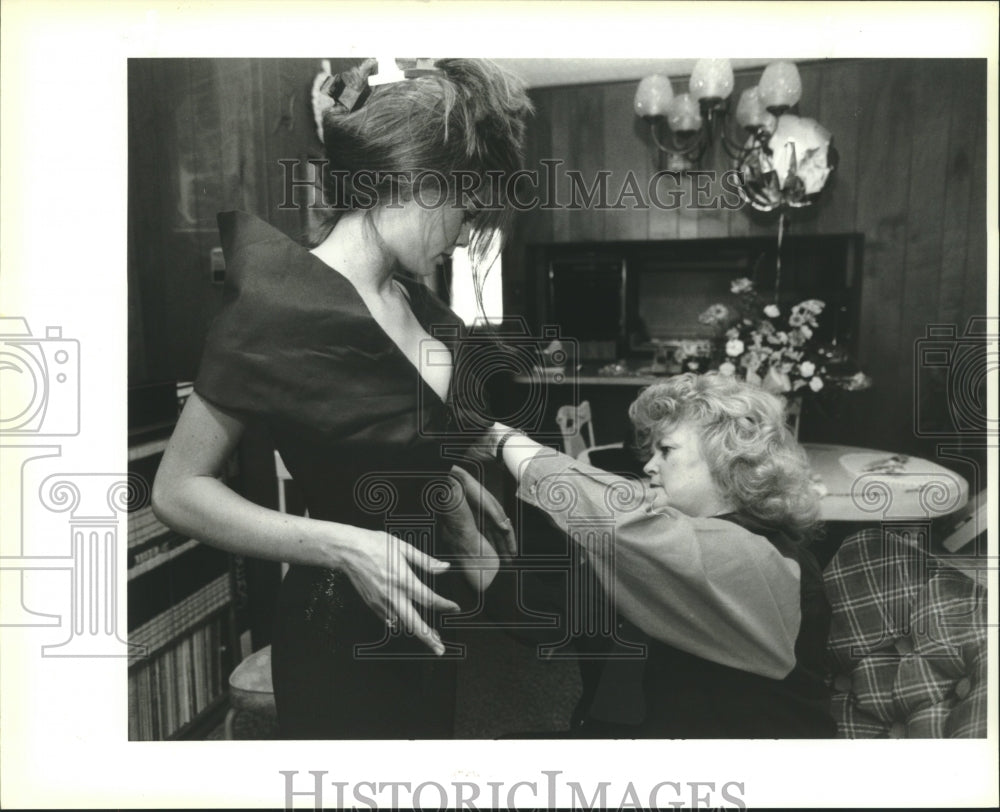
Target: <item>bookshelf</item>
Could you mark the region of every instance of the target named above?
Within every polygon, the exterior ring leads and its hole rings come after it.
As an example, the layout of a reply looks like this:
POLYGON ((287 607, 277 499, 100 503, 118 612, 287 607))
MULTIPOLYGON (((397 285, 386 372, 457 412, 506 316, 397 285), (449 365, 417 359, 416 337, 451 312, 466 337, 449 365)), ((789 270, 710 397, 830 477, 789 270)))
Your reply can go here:
MULTIPOLYGON (((238 661, 239 652, 235 593, 239 567, 233 556, 170 530, 156 518, 147 500, 130 506, 128 525, 128 641, 143 647, 130 657, 128 665, 129 714, 128 734, 131 741, 196 738, 222 721, 227 706, 228 676, 238 661)), ((129 391, 129 472, 142 477, 150 487, 189 386, 168 383, 137 387, 129 391)), ((235 481, 238 474, 234 464, 227 473, 227 480, 235 481)))

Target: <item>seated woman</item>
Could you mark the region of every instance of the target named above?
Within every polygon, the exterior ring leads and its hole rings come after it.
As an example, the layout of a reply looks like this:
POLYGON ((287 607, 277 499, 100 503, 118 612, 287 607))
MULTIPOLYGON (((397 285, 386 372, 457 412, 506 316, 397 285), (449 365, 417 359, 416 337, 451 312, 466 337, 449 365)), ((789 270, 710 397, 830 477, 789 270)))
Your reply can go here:
POLYGON ((618 641, 644 643, 647 656, 640 659, 607 659, 590 686, 585 672, 585 705, 578 714, 574 734, 582 737, 727 738, 829 737, 834 734, 824 667, 830 614, 818 565, 803 545, 816 525, 817 504, 804 454, 785 427, 782 403, 775 396, 733 378, 710 373, 702 376, 685 374, 647 388, 629 409, 641 445, 648 453, 648 486, 588 466, 534 442, 521 433, 496 423, 482 452, 495 455, 518 480, 518 498, 545 511, 580 546, 619 614, 618 641))

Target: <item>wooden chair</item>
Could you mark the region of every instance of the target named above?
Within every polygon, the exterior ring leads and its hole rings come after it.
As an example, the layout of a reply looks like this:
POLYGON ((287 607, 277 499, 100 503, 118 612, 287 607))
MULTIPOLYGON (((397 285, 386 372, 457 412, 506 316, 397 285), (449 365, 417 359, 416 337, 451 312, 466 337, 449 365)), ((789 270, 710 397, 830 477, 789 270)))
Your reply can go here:
MULTIPOLYGON (((283 461, 278 451, 274 450, 274 459, 277 481, 279 511, 283 513, 287 513, 286 489, 289 482, 294 480, 283 461)), ((308 516, 307 510, 305 515, 308 516)))
POLYGON ((595 446, 591 409, 589 401, 584 400, 578 406, 568 405, 559 408, 555 418, 562 435, 564 453, 570 456, 577 457, 586 450, 595 446))
MULTIPOLYGON (((275 449, 274 454, 275 471, 276 471, 279 511, 283 513, 287 513, 287 486, 293 479, 278 451, 275 449)), ((282 578, 287 574, 288 568, 288 563, 282 563, 281 568, 282 578)), ((303 515, 308 517, 308 510, 305 510, 303 515)))
POLYGON ((980 535, 986 531, 987 525, 988 494, 985 489, 979 493, 971 497, 963 509, 950 516, 945 530, 947 534, 942 543, 943 548, 949 552, 956 552, 965 547, 980 535))
POLYGON ((624 449, 624 443, 619 442, 590 447, 585 449, 577 455, 576 460, 590 465, 594 465, 594 455, 600 452, 615 449, 624 449))
POLYGON ((562 407, 557 411, 556 420, 562 434, 564 453, 575 458, 584 463, 591 464, 591 453, 609 449, 623 448, 623 443, 614 443, 597 446, 595 442, 591 409, 589 401, 583 401, 577 406, 567 405, 562 407))

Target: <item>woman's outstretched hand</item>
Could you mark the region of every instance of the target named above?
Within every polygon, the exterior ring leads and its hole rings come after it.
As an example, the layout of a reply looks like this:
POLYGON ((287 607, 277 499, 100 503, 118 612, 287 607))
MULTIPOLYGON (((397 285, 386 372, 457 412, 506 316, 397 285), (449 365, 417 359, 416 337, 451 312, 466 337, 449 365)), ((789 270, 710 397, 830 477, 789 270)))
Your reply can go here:
POLYGON ((450 565, 422 552, 413 546, 387 532, 363 530, 356 543, 350 544, 343 550, 341 566, 367 605, 394 630, 399 627, 421 640, 439 656, 445 649, 438 633, 427 624, 414 604, 436 611, 456 612, 461 610, 457 604, 437 594, 418 577, 413 568, 432 574, 446 572, 450 565))

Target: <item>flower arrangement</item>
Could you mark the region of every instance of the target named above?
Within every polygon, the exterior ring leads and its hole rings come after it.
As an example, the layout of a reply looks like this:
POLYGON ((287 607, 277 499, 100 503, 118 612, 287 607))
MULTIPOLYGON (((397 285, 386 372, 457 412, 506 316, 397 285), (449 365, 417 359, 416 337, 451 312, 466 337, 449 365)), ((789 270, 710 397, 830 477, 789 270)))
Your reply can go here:
POLYGON ((674 356, 684 371, 702 372, 712 370, 753 382, 776 394, 798 394, 817 393, 830 386, 849 391, 868 389, 871 379, 853 366, 848 356, 835 344, 820 342, 817 338, 819 322, 825 307, 823 300, 811 299, 800 302, 784 313, 776 303, 765 303, 749 278, 739 278, 730 283, 735 305, 713 304, 699 316, 699 321, 716 329, 717 335, 713 341, 683 341, 674 356))

